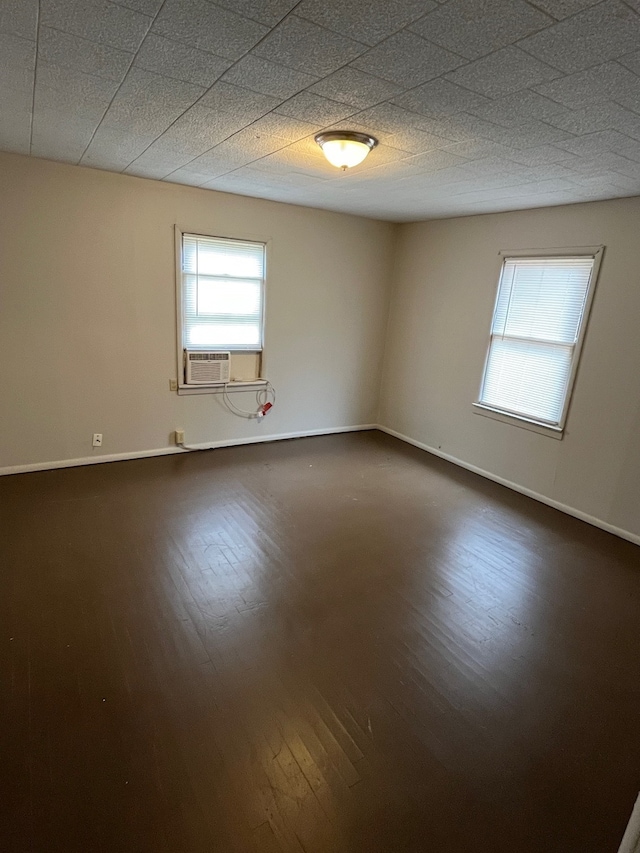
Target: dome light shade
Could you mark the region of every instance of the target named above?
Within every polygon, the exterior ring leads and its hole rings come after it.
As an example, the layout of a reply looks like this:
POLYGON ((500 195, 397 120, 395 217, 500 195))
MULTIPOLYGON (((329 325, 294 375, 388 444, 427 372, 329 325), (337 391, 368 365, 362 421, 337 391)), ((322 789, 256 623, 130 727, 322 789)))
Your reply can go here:
POLYGON ((350 131, 332 131, 317 134, 314 139, 322 149, 327 160, 334 166, 343 170, 357 165, 363 161, 371 150, 378 144, 378 140, 366 134, 350 131))

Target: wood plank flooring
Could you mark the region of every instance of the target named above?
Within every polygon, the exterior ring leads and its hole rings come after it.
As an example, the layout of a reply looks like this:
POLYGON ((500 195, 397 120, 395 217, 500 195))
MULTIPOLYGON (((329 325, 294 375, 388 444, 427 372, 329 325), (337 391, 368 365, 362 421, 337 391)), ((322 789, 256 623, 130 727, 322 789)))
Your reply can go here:
POLYGON ((0 850, 19 853, 517 853, 616 853, 640 783, 640 549, 377 432, 331 436, 8 477, 0 480, 0 557, 1 795, 0 850))

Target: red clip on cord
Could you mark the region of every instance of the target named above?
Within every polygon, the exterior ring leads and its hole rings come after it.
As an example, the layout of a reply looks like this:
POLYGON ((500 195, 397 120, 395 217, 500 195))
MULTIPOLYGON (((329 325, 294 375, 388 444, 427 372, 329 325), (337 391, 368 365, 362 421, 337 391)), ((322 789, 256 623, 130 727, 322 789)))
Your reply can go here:
POLYGON ((272 402, 267 402, 261 406, 259 410, 262 416, 266 415, 273 406, 272 402))

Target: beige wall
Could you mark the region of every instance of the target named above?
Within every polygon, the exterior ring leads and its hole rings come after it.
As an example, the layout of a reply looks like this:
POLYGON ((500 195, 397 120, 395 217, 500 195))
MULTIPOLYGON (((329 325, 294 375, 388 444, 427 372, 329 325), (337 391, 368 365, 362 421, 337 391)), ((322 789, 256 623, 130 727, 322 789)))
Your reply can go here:
POLYGON ((408 437, 536 493, 639 536, 640 529, 640 198, 406 225, 400 229, 386 351, 380 422, 408 437), (606 248, 564 439, 560 441, 475 414, 471 407, 479 389, 499 271, 499 250, 601 245, 606 248))
MULTIPOLYGON (((640 198, 398 226, 360 218, 122 176, 4 154, 0 156, 0 378, 0 469, 115 454, 133 454, 172 447, 172 430, 184 427, 188 443, 226 442, 308 431, 320 431, 378 422, 418 442, 614 526, 640 536, 640 228, 640 198), (564 440, 560 441, 473 414, 472 405, 478 391, 502 250, 598 244, 607 246, 564 440), (278 390, 278 404, 263 423, 242 420, 228 413, 217 395, 178 397, 167 385, 176 374, 174 233, 174 223, 195 231, 271 241, 267 296, 266 371, 278 390), (104 433, 104 448, 91 450, 93 432, 104 433), (386 351, 382 393, 378 407, 385 329, 386 351)), ((254 397, 234 395, 236 404, 250 409, 254 397)))
MULTIPOLYGON (((0 468, 170 447, 174 428, 184 427, 188 443, 215 442, 371 423, 376 420, 384 330, 386 326, 394 226, 371 220, 123 176, 4 154, 0 156, 0 373, 0 468), (278 391, 278 404, 263 423, 242 420, 228 413, 218 396, 180 397, 169 391, 169 380, 176 375, 174 227, 174 223, 202 233, 271 240, 267 288, 266 350, 268 374, 278 391), (92 433, 104 433, 103 449, 91 450, 92 433)), ((234 402, 245 409, 254 406, 253 394, 234 395, 234 402)))

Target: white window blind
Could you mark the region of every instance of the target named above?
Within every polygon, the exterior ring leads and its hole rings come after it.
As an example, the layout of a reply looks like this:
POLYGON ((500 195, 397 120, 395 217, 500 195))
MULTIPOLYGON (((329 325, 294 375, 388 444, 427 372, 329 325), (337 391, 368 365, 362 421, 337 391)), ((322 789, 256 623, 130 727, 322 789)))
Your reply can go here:
POLYGON ((593 276, 594 257, 558 257, 506 258, 502 269, 491 331, 491 336, 479 404, 549 426, 561 428, 574 372, 574 366, 593 276))
POLYGON ((183 348, 209 350, 213 349, 258 351, 262 349, 265 255, 265 244, 188 234, 182 234, 182 282, 183 348))

